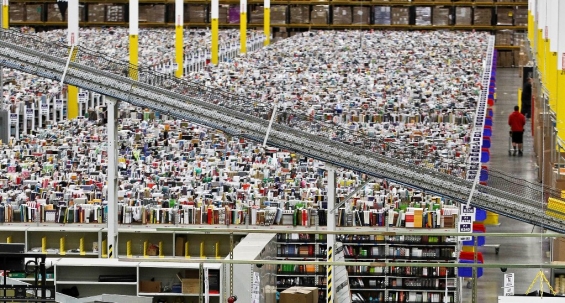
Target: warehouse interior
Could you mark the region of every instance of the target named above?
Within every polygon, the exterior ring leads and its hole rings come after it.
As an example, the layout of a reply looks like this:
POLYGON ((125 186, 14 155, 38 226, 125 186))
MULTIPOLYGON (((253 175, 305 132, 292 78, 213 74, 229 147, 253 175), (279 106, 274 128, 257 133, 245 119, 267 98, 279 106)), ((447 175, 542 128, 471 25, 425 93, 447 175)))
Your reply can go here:
POLYGON ((563 110, 565 45, 565 5, 557 0, 499 1, 361 1, 179 0, 164 2, 145 0, 102 2, 96 0, 42 1, 3 0, 0 24, 0 77, 2 104, 0 111, 0 271, 3 284, 0 299, 9 302, 137 302, 141 303, 246 302, 260 303, 383 302, 561 302, 565 293, 565 190, 563 110))

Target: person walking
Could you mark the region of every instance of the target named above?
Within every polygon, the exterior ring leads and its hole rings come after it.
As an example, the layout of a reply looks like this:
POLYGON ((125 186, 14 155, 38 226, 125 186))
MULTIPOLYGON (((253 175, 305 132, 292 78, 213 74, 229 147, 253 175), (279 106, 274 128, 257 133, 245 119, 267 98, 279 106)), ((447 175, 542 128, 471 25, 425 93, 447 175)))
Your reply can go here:
POLYGON ((510 114, 508 119, 508 123, 511 129, 512 139, 513 152, 513 156, 516 156, 517 152, 519 156, 523 156, 523 140, 524 126, 526 122, 526 118, 519 110, 519 106, 515 106, 514 111, 510 114))
POLYGON ((531 114, 531 110, 532 88, 532 78, 528 78, 526 83, 524 84, 521 96, 522 107, 522 111, 521 112, 526 118, 530 118, 531 114))

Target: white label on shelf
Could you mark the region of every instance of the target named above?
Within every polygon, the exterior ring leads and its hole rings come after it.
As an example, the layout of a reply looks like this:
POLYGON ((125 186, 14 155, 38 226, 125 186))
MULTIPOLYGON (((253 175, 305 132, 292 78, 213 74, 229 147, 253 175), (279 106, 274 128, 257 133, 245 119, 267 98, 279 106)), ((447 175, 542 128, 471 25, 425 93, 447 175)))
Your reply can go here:
POLYGON ((33 119, 34 117, 34 110, 31 108, 26 108, 26 119, 33 119))
POLYGON ((86 103, 87 101, 87 94, 85 93, 79 93, 78 96, 78 102, 81 103, 86 103))
POLYGON ((514 287, 504 287, 504 296, 514 296, 514 287))
POLYGON ((508 274, 504 274, 504 287, 514 287, 514 273, 506 273, 508 274))
MULTIPOLYGON (((468 215, 461 215, 458 226, 458 231, 461 233, 472 233, 473 220, 472 216, 468 215)), ((468 241, 473 240, 473 236, 460 236, 458 241, 468 241)))
POLYGON ((177 71, 178 69, 178 64, 176 63, 175 62, 172 66, 174 71, 177 71))
POLYGON ((49 113, 49 109, 48 104, 41 104, 40 111, 41 109, 41 114, 47 114, 49 113))
POLYGON ((63 109, 63 100, 61 99, 56 99, 55 102, 55 109, 63 109))
POLYGON ((475 220, 475 216, 476 210, 475 208, 470 206, 468 208, 465 204, 461 204, 461 213, 462 217, 464 215, 471 216, 473 221, 475 220))
POLYGON ((13 125, 17 124, 18 120, 18 114, 16 113, 10 113, 10 119, 9 119, 11 124, 13 125))

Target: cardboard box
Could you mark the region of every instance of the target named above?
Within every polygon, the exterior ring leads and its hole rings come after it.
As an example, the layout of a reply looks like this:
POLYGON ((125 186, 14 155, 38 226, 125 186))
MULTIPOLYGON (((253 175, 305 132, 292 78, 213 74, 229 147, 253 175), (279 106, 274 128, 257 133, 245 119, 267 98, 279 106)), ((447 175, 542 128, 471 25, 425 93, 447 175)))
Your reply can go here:
POLYGON ((26 21, 31 22, 41 22, 42 20, 43 6, 42 4, 27 4, 26 7, 26 21))
POLYGON ((106 8, 106 22, 124 22, 125 20, 125 6, 123 5, 108 5, 106 8))
POLYGON ((185 274, 183 279, 181 279, 182 285, 182 293, 185 294, 198 294, 200 290, 200 282, 199 271, 197 270, 187 270, 186 269, 185 274))
POLYGON ((442 26, 452 25, 451 24, 451 18, 452 20, 451 13, 451 9, 448 7, 441 7, 437 6, 433 8, 433 25, 442 26))
POLYGON ((409 25, 409 11, 410 13, 409 7, 392 7, 391 10, 391 24, 394 25, 409 25))
POLYGON ((374 9, 374 24, 379 25, 390 25, 391 23, 391 7, 387 6, 375 6, 374 9))
POLYGON ((366 25, 370 24, 370 7, 353 7, 352 10, 353 11, 352 16, 353 17, 352 24, 357 25, 366 25))
POLYGON ((287 22, 287 5, 273 5, 271 8, 271 23, 274 24, 286 24, 287 22))
POLYGON ((455 23, 457 25, 471 25, 472 23, 472 8, 470 7, 456 7, 456 11, 455 16, 456 14, 455 23))
POLYGON ((553 255, 553 261, 565 261, 565 238, 555 238, 553 241, 552 253, 553 255))
POLYGON ((280 293, 280 298, 279 303, 318 303, 318 288, 314 287, 304 287, 296 286, 287 289, 280 293))
POLYGON ((9 5, 9 16, 10 22, 21 22, 25 21, 25 14, 26 12, 25 5, 21 3, 14 3, 9 5))
POLYGON ((492 9, 490 8, 478 8, 478 7, 474 9, 474 18, 473 16, 474 21, 474 25, 481 25, 490 26, 492 23, 492 9))
POLYGON ((352 14, 351 7, 347 6, 335 6, 333 9, 333 24, 336 25, 351 25, 352 23, 352 14))
POLYGON ((155 281, 140 281, 139 286, 139 292, 150 293, 159 293, 161 290, 161 282, 155 281))
POLYGON ((250 15, 250 19, 249 23, 254 24, 263 24, 264 20, 264 7, 262 6, 258 6, 253 10, 251 11, 250 15))
POLYGON ((427 26, 432 25, 432 8, 428 6, 427 7, 423 7, 417 6, 419 7, 415 7, 415 25, 427 26))
POLYGON ((496 18, 497 16, 497 25, 506 25, 510 26, 513 25, 513 20, 514 10, 513 8, 503 7, 497 7, 496 18))
POLYGON ((195 23, 205 23, 207 14, 206 12, 207 10, 207 6, 205 5, 187 5, 185 8, 185 21, 195 23), (188 20, 186 20, 186 16, 188 16, 188 20))
POLYGON ((310 18, 309 7, 307 6, 302 5, 298 6, 290 7, 290 23, 293 24, 309 24, 310 22, 310 18))
POLYGON ((326 5, 316 5, 312 7, 310 22, 311 20, 311 24, 328 24, 329 7, 326 5))
POLYGON ((181 236, 177 236, 175 240, 175 256, 184 256, 185 254, 184 250, 185 242, 185 237, 181 236))
POLYGON ((88 10, 87 8, 88 14, 88 22, 104 22, 105 14, 105 8, 106 6, 102 4, 88 4, 88 10))

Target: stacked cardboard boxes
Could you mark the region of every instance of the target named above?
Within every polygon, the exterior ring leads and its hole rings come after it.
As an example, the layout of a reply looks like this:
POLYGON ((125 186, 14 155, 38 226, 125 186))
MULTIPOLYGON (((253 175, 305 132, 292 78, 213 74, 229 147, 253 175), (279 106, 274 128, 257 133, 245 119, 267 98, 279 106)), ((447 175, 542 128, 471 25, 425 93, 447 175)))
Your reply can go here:
POLYGON ((26 4, 26 16, 25 18, 27 22, 41 22, 42 20, 43 5, 41 4, 26 4))
POLYGON ((514 34, 515 32, 511 30, 501 30, 496 32, 495 37, 495 44, 498 45, 514 45, 514 34))
POLYGON ((513 67, 514 64, 513 53, 512 51, 498 51, 498 59, 497 63, 498 67, 513 67))
POLYGON ((310 23, 310 18, 309 7, 307 6, 302 5, 298 6, 294 6, 290 7, 290 23, 293 24, 306 24, 310 23))
POLYGON ((256 6, 250 13, 250 23, 255 24, 263 24, 264 20, 264 7, 262 6, 256 6))
POLYGON ((353 11, 352 15, 353 21, 352 19, 352 24, 359 25, 366 25, 370 24, 370 7, 353 7, 352 10, 353 11))
POLYGON ((9 14, 10 22, 24 22, 25 20, 25 15, 26 11, 25 9, 25 5, 21 3, 14 3, 9 5, 9 14))
POLYGON ((311 24, 328 24, 329 7, 326 5, 316 5, 312 7, 310 22, 311 20, 311 24))
POLYGON ((528 9, 525 7, 519 7, 515 9, 514 16, 514 25, 519 26, 527 26, 528 22, 528 9))
POLYGON ((474 9, 474 25, 481 25, 488 26, 492 25, 492 9, 490 8, 480 8, 478 7, 474 9))
POLYGON ((207 6, 205 5, 189 5, 185 8, 187 8, 188 13, 187 15, 185 10, 185 21, 188 14, 188 19, 187 21, 193 23, 204 23, 206 22, 207 10, 207 6))
POLYGON ((472 23, 472 8, 470 7, 456 7, 455 9, 456 13, 455 22, 456 25, 471 25, 472 23))
POLYGON ((510 7, 498 7, 496 17, 497 15, 497 25, 513 25, 513 21, 514 9, 510 7))
POLYGON ((88 21, 91 22, 96 22, 100 23, 105 22, 105 18, 106 6, 103 4, 88 4, 88 21))
POLYGON ((139 10, 139 22, 161 23, 165 23, 165 14, 166 8, 164 4, 159 4, 155 5, 140 5, 139 10))
POLYGON ((451 18, 452 20, 451 14, 451 10, 449 7, 445 7, 435 6, 433 10, 433 25, 440 26, 444 26, 451 25, 451 18))
POLYGON ((422 7, 419 6, 415 7, 415 25, 426 26, 432 25, 432 8, 430 7, 422 7))
POLYGON ((125 6, 123 5, 107 5, 106 8, 106 22, 124 22, 125 18, 125 6))
POLYGON ((374 9, 374 24, 379 25, 390 25, 391 23, 391 7, 387 6, 375 6, 374 9))
MULTIPOLYGON (((229 6, 227 5, 219 5, 218 10, 218 20, 220 24, 224 24, 229 22, 229 6)), ((211 11, 209 11, 208 14, 209 20, 212 20, 211 13, 211 11)))
POLYGON ((47 21, 50 22, 60 22, 64 21, 64 17, 61 13, 57 4, 51 3, 52 4, 47 4, 47 21))
POLYGON ((350 6, 334 6, 333 11, 333 24, 336 25, 351 25, 352 23, 352 11, 350 6))
POLYGON ((410 10, 409 12, 409 7, 392 7, 391 10, 391 24, 394 25, 409 25, 409 16, 410 10))
POLYGON ((287 24, 288 5, 273 5, 271 8, 271 24, 287 24))

